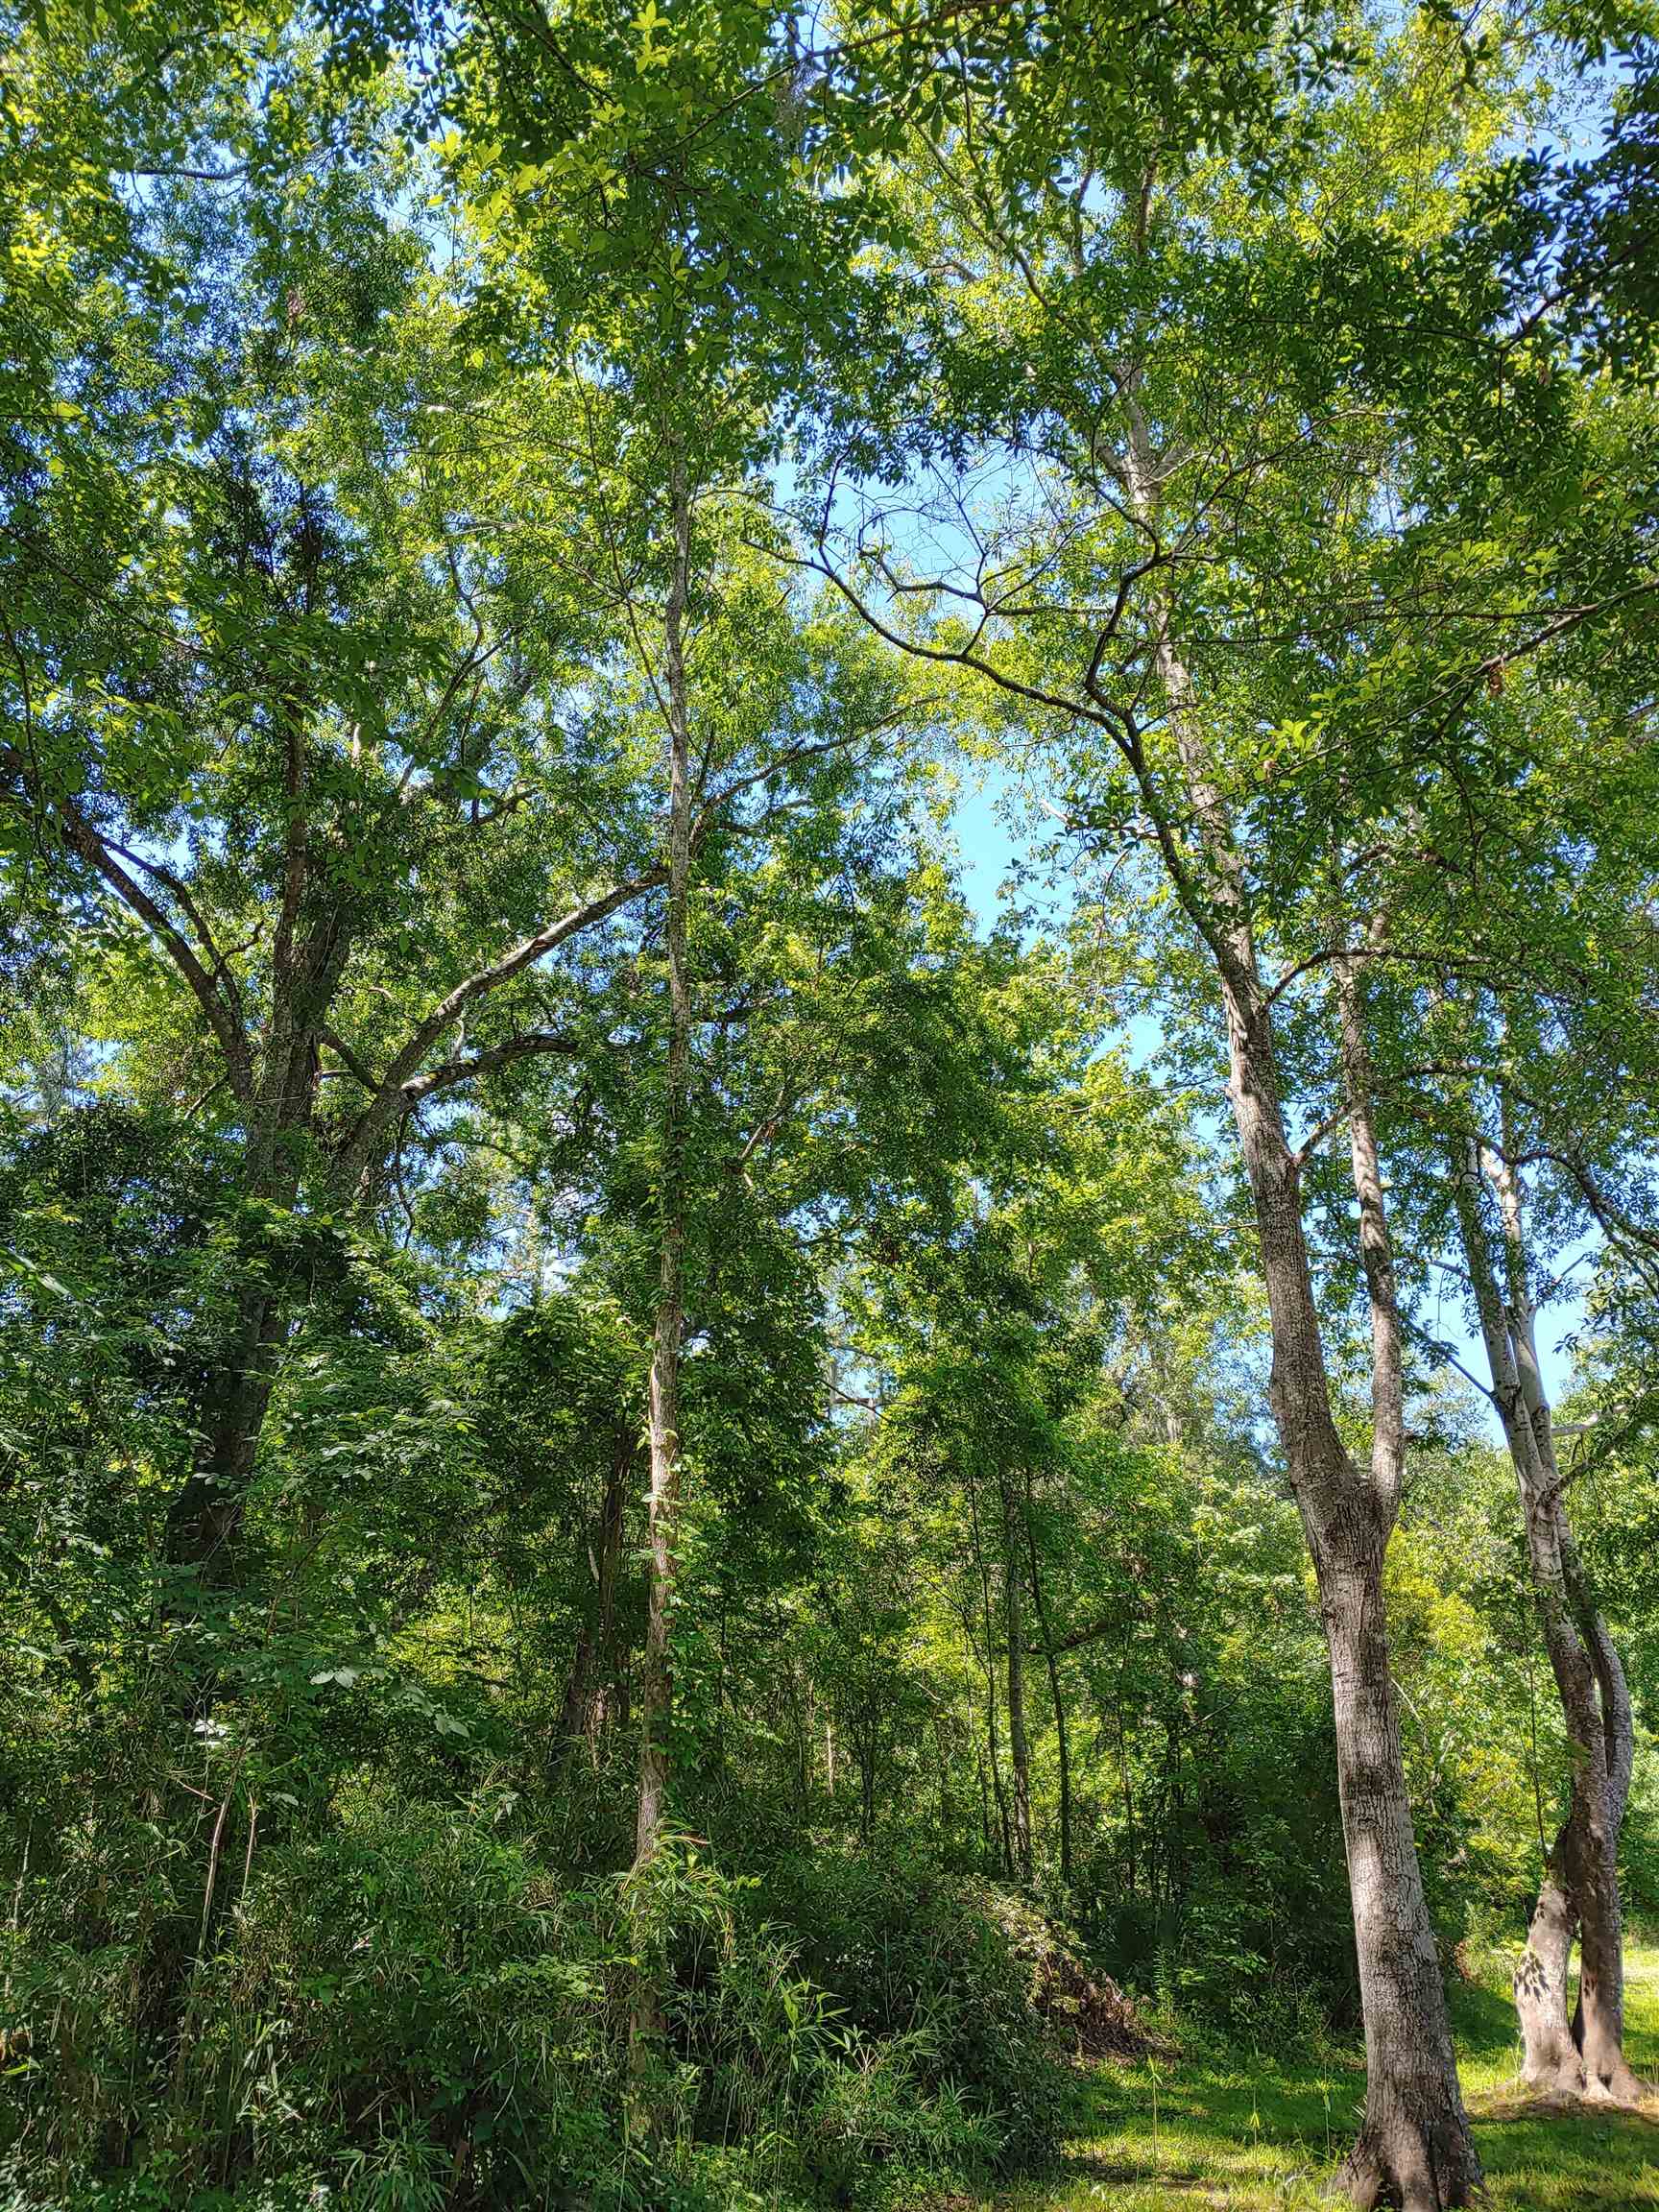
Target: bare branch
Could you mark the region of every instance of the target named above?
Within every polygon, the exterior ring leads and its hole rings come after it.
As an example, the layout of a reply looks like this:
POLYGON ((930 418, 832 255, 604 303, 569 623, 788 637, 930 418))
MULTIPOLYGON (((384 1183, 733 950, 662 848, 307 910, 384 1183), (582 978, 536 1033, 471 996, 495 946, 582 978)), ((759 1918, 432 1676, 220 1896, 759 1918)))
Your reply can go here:
POLYGON ((421 1020, 397 1051, 367 1107, 344 1142, 340 1155, 340 1172, 354 1183, 367 1171, 376 1145, 393 1115, 408 1103, 411 1087, 427 1053, 469 1005, 512 980, 552 950, 610 918, 665 880, 665 871, 658 866, 575 906, 487 966, 473 972, 457 984, 421 1020))

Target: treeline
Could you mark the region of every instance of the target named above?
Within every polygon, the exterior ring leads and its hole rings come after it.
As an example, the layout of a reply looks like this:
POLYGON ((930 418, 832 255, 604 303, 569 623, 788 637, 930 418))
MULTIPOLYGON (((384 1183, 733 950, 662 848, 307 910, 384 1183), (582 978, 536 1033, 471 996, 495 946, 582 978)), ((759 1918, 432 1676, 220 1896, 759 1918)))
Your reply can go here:
POLYGON ((878 6, 819 20, 748 0, 419 11, 55 4, 5 14, 0 593, 0 1533, 2 1549, 0 2174, 17 2205, 910 2202, 956 2174, 1041 2159, 1064 2110, 1062 2059, 1171 2027, 1282 2044, 1363 2033, 1367 2090, 1342 2179, 1358 2204, 1457 2205, 1479 2185, 1444 1999, 1460 1955, 1524 1938, 1514 1988, 1527 2082, 1623 2102, 1623 1928, 1659 1883, 1642 1746, 1654 1666, 1655 1112, 1656 90, 1646 18, 1214 9, 1201 26, 1041 0, 988 11, 878 6), (968 903, 950 844, 960 782, 991 765, 1018 828, 1016 875, 994 923, 968 903), (1576 1317, 1570 1402, 1551 1407, 1550 1344, 1576 1317))

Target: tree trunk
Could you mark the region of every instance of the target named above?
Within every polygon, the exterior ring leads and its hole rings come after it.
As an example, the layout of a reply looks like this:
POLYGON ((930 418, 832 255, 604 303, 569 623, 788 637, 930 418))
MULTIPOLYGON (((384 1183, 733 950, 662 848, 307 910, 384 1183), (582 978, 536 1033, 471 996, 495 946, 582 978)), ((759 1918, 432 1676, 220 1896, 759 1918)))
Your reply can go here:
POLYGON ((1533 1585, 1570 1745, 1569 1811, 1548 1858, 1513 1989, 1523 2039, 1523 2079, 1532 2087, 1634 2101, 1641 2089, 1623 2056, 1622 1910, 1617 1857, 1633 1750, 1633 1721, 1622 1667, 1604 1623, 1587 1596, 1564 1504, 1549 1408, 1539 1368, 1519 1185, 1508 1166, 1470 1140, 1466 1158, 1451 1161, 1455 1211, 1498 1409, 1517 1479, 1533 1585), (1480 1207, 1482 1158, 1499 1201, 1503 1232, 1507 1301, 1502 1298, 1480 1207), (1576 2016, 1570 2025, 1565 2008, 1574 1931, 1581 1942, 1581 1987, 1576 2016))
MULTIPOLYGON (((280 907, 274 931, 270 1014, 258 1079, 251 1101, 242 1177, 242 1194, 257 1206, 291 1213, 301 1193, 301 1156, 313 1132, 320 1067, 317 1036, 342 978, 352 942, 352 913, 338 897, 325 902, 301 936, 301 926, 311 888, 310 831, 305 806, 306 760, 302 731, 292 719, 287 732, 289 822, 280 907)), ((234 1326, 201 1399, 200 1438, 187 1478, 168 1508, 164 1552, 169 1566, 193 1569, 204 1582, 221 1587, 234 1582, 242 1525, 295 1285, 295 1262, 287 1253, 244 1247, 234 1326)))
POLYGON ((1013 1840, 1008 1802, 1001 1772, 999 1757, 995 1689, 995 1652, 987 1654, 986 1673, 987 1689, 987 1747, 991 1784, 998 1818, 1002 1872, 1010 1881, 1014 1873, 1013 1840))
POLYGON ((670 494, 674 546, 665 613, 665 657, 669 750, 669 813, 665 932, 669 1014, 663 1128, 662 1196, 658 1299, 649 1383, 649 1598, 640 1700, 641 1736, 636 1864, 644 1864, 656 1846, 666 1814, 672 1697, 671 1614, 680 1488, 679 1382, 684 1287, 685 1124, 691 1019, 686 935, 691 803, 687 697, 684 634, 690 567, 690 504, 683 463, 677 457, 672 468, 670 494))
POLYGON ((1576 2091, 1582 2087, 1583 2066, 1569 2019, 1567 2002, 1571 1958, 1578 1921, 1576 1874, 1571 1870, 1573 1823, 1570 1816, 1549 1853, 1538 1896, 1528 1925, 1527 1945, 1513 1974, 1513 1990, 1523 2047, 1522 2078, 1529 2087, 1576 2091))
POLYGON ((1588 1597, 1572 1534, 1563 1515, 1563 1562, 1570 1602, 1584 1627, 1599 1683, 1607 1760, 1606 1844, 1595 1876, 1584 1884, 1580 1989, 1573 2032, 1582 2052, 1589 2089, 1626 2103, 1640 2100, 1643 2088, 1624 2057, 1622 1897, 1617 1860, 1635 1751, 1633 1714, 1623 1667, 1602 1618, 1588 1597))
POLYGON ((1006 1482, 1001 1489, 1004 1511, 1004 1580, 1009 1751, 1013 1787, 1013 1846, 1021 1879, 1029 1887, 1033 1875, 1029 1747, 1026 1724, 1024 1678, 1024 1635, 1022 1595, 1022 1554, 1026 1548, 1021 1534, 1019 1503, 1006 1482))
MULTIPOLYGON (((991 1786, 998 1820, 1003 1873, 1011 1881, 1014 1871, 1012 1830, 1000 1767, 997 1712, 997 1666, 989 1569, 985 1559, 977 1505, 977 1483, 970 1479, 969 1493, 974 1562, 980 1583, 981 1616, 985 1643, 984 1667, 986 1694, 987 1741, 991 1786)), ((972 1631, 968 1641, 973 1650, 972 1631)))
POLYGON ((636 1437, 623 1430, 617 1432, 601 1505, 597 1541, 591 1552, 592 1594, 578 1637, 558 1726, 562 1753, 586 1741, 596 1757, 599 1737, 609 1721, 613 1722, 613 1701, 616 1671, 614 1642, 615 1591, 620 1569, 627 1486, 635 1458, 636 1437))
POLYGON ((1060 1864, 1063 1883, 1069 1887, 1072 1879, 1071 1801, 1069 1731, 1058 1666, 1044 1598, 1035 1533, 1027 1511, 1026 1527, 1033 1601, 1041 1634, 1056 1731, 1058 1764, 1060 1864))
POLYGON ((167 1565, 193 1571, 205 1585, 224 1586, 232 1581, 242 1519, 275 1381, 276 1357, 285 1323, 285 1301, 263 1276, 247 1284, 239 1297, 233 1328, 205 1382, 200 1399, 199 1436, 188 1474, 168 1505, 164 1537, 167 1565))
POLYGON ((1467 2203, 1479 2178, 1457 2082, 1441 1974, 1416 1856, 1389 1666, 1382 1589, 1386 1529, 1376 1515, 1358 1514, 1338 1525, 1321 1575, 1322 1608, 1331 1658, 1340 1801, 1349 1872, 1366 2049, 1367 2087, 1362 2131, 1343 2169, 1343 2179, 1358 2204, 1394 2200, 1413 2212, 1467 2203))
MULTIPOLYGON (((1317 1577, 1332 1669, 1339 1784, 1368 2059, 1366 2116, 1342 2178, 1358 2206, 1392 2198, 1408 2212, 1465 2204, 1481 2176, 1461 2098, 1445 2000, 1417 1858, 1390 1678, 1382 1605, 1382 1562, 1398 1503, 1405 1450, 1401 1332, 1376 1141, 1358 977, 1346 957, 1335 962, 1340 1055, 1372 1329, 1373 1445, 1368 1469, 1352 1459, 1335 1426, 1303 1221, 1300 1166, 1286 1138, 1274 1033, 1274 1002, 1261 976, 1247 873, 1199 716, 1194 684, 1173 636, 1170 607, 1155 589, 1149 596, 1153 652, 1181 773, 1178 808, 1131 722, 1118 739, 1145 805, 1175 896, 1214 963, 1227 1021, 1230 1098, 1256 1216, 1273 1344, 1269 1400, 1317 1577)), ((1125 380, 1124 483, 1131 506, 1157 541, 1159 460, 1130 374, 1125 380)))
POLYGON ((1126 1731, 1120 1695, 1116 1705, 1116 1718, 1120 1788, 1124 1809, 1127 1889, 1132 1898, 1138 1895, 1140 1874, 1135 1804, 1128 1755, 1126 1731))
MULTIPOLYGON (((797 1772, 799 1815, 804 1826, 809 1818, 816 1736, 816 1712, 809 1676, 805 1677, 804 1691, 796 1656, 791 1655, 787 1669, 792 1709, 796 1715, 798 1741, 797 1772)), ((724 1652, 721 1670, 724 1675, 724 1652)))
POLYGON ((1234 978, 1224 978, 1232 1053, 1231 1091, 1257 1216, 1272 1329, 1270 1401, 1315 1569, 1332 1671, 1339 1787, 1367 2055, 1366 2117, 1342 2176, 1357 2204, 1368 2207, 1391 2197, 1409 2212, 1466 2204, 1481 2178, 1459 2088, 1444 1992, 1416 1852, 1389 1667, 1382 1592, 1384 1555, 1398 1503, 1404 1438, 1398 1335, 1374 1142, 1355 1055, 1348 1055, 1356 1184, 1360 1199, 1362 1247, 1373 1311, 1373 1455, 1369 1476, 1351 1459, 1334 1426, 1302 1218, 1298 1169, 1285 1138, 1270 1018, 1250 950, 1234 978))

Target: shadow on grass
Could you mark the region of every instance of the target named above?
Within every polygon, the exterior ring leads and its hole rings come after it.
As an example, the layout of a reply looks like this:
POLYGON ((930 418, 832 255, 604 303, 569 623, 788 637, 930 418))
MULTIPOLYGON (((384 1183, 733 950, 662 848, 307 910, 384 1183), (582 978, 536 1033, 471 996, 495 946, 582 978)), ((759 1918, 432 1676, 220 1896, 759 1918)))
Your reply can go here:
POLYGON ((1517 2049, 1517 2018, 1508 1991, 1485 1982, 1453 1981, 1448 1990, 1454 2033, 1460 2058, 1494 2065, 1503 2065, 1517 2049))
MULTIPOLYGON (((1117 2067, 1096 2076, 1085 2144, 1068 2165, 1082 2183, 1107 2183, 1107 2201, 1127 2185, 1148 2193, 1137 2204, 1206 2192, 1206 2200, 1246 2206, 1300 2200, 1299 2184, 1310 2194, 1346 2148, 1357 2126, 1364 2080, 1358 2067, 1340 2060, 1301 2070, 1232 2051, 1190 2051, 1168 2068, 1117 2067)), ((1070 2196, 1061 2191, 1056 2205, 1099 2201, 1098 2194, 1070 2196)))
POLYGON ((1532 2208, 1547 2212, 1659 2212, 1659 2127, 1648 2116, 1583 2109, 1570 2111, 1534 2107, 1475 2115, 1476 2137, 1497 2204, 1532 2208))
MULTIPOLYGON (((1144 2065, 1103 2068, 1087 2083, 1070 2153, 1041 2190, 1011 2200, 1030 2212, 1089 2212, 1101 2202, 1143 2212, 1200 2201, 1238 2212, 1266 2212, 1317 2203, 1358 2128, 1364 2090, 1363 2073, 1353 2056, 1302 2067, 1279 2059, 1208 2051, 1190 2054, 1155 2072, 1144 2065)), ((1588 2107, 1551 2109, 1520 2100, 1506 2080, 1469 2094, 1471 2116, 1489 2188, 1485 2212, 1659 2212, 1659 2109, 1637 2115, 1588 2107)), ((1494 1995, 1487 2002, 1458 2005, 1460 2040, 1469 2070, 1507 2071, 1513 2038, 1507 2008, 1494 1995)))
MULTIPOLYGON (((1324 2190, 1358 2128, 1365 2081, 1358 2052, 1322 2055, 1309 2061, 1190 2042, 1178 2057, 1147 2063, 1103 2065, 1081 2080, 1069 2153, 1055 2174, 1026 2183, 997 2201, 1008 2212, 1180 2212, 1198 2203, 1236 2212, 1283 2212, 1333 2202, 1324 2190)), ((1518 2091, 1515 2022, 1503 1969, 1486 1980, 1453 1986, 1452 2010, 1467 2101, 1489 2185, 1481 2212, 1659 2212, 1659 2101, 1638 2115, 1590 2105, 1550 2108, 1528 2101, 1518 2091)), ((1659 1948, 1640 1943, 1628 1954, 1628 2049, 1633 2064, 1650 2081, 1659 2072, 1659 1948)))

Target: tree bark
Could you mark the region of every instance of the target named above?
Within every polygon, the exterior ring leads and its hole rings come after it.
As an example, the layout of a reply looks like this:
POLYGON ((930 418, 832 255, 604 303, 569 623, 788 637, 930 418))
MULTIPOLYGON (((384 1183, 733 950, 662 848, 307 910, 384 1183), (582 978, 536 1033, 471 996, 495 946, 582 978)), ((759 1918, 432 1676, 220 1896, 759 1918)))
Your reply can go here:
POLYGON ((1115 1714, 1120 1788, 1124 1811, 1127 1891, 1132 1898, 1138 1896, 1140 1873, 1135 1802, 1128 1754, 1126 1730, 1120 1691, 1115 1702, 1115 1714))
MULTIPOLYGON (((981 1615, 985 1642, 984 1666, 986 1692, 987 1738, 991 1785, 998 1819, 1003 1873, 1011 1880, 1014 1873, 1013 1839, 1009 1810, 1000 1768, 997 1714, 997 1666, 989 1569, 984 1553, 977 1501, 977 1482, 971 1478, 969 1483, 970 1516, 975 1565, 980 1586, 981 1615)), ((967 1632, 973 1648, 972 1631, 967 1632)))
POLYGON ((1321 1599, 1332 1666, 1340 1801, 1347 1852, 1366 2049, 1367 2087, 1363 2128, 1343 2172, 1356 2202, 1370 2205, 1392 2199, 1412 2211, 1467 2203, 1479 2178, 1456 2079, 1440 1968, 1422 1886, 1406 1790, 1397 1712, 1391 1689, 1382 1588, 1386 1527, 1380 1516, 1361 1507, 1341 1517, 1327 1533, 1321 1599))
POLYGON ((285 1299, 268 1280, 248 1280, 240 1293, 230 1335, 204 1381, 199 1403, 199 1437, 186 1478, 168 1504, 163 1551, 169 1567, 193 1571, 204 1584, 222 1587, 233 1582, 242 1520, 275 1380, 276 1359, 286 1318, 285 1299))
POLYGON ((592 1593, 579 1632, 559 1721, 560 1748, 566 1753, 585 1741, 596 1757, 600 1733, 615 1719, 612 1708, 616 1671, 614 1639, 615 1594, 621 1560, 627 1487, 637 1451, 637 1436, 624 1430, 617 1431, 601 1503, 597 1540, 591 1554, 592 1593))
POLYGON ((1512 1985, 1523 2047, 1522 2079, 1529 2087, 1578 2093, 1583 2089, 1584 2069, 1566 2008, 1571 1961, 1578 1922, 1577 1877, 1573 1862, 1573 1825, 1571 1815, 1548 1854, 1537 1899, 1529 1920, 1526 1948, 1514 1970, 1512 1985))
POLYGON ((662 1139, 662 1191, 658 1298, 649 1382, 650 1487, 648 1512, 649 1597, 640 1699, 640 1755, 636 1865, 643 1864, 655 1850, 665 1817, 669 1776, 668 1734, 672 1708, 672 1609, 680 1488, 679 1378, 684 1312, 685 1155, 691 1018, 687 944, 691 801, 685 628, 690 571, 690 503, 683 461, 676 456, 671 472, 672 564, 665 609, 664 644, 669 767, 668 862, 665 928, 669 1010, 662 1139))
MULTIPOLYGON (((1339 1788, 1366 2042, 1367 2091, 1364 2120, 1341 2178, 1362 2208, 1391 2198, 1408 2212, 1466 2204, 1482 2178, 1459 2088, 1443 1986, 1416 1852, 1390 1673, 1382 1595, 1382 1563, 1397 1509, 1404 1444, 1399 1320, 1370 1101, 1358 978, 1339 962, 1341 1054, 1372 1320, 1373 1445, 1369 1468, 1353 1461, 1335 1426, 1303 1219, 1299 1166, 1286 1135, 1270 998, 1262 979, 1246 871, 1197 712, 1193 682, 1175 641, 1167 601, 1151 593, 1153 657, 1169 714, 1190 829, 1171 813, 1162 779, 1131 728, 1120 736, 1178 900, 1214 963, 1228 1027, 1229 1091, 1255 1211, 1271 1329, 1270 1403, 1317 1578, 1332 1671, 1339 1788)), ((1156 456, 1131 377, 1125 392, 1127 433, 1124 471, 1131 505, 1157 541, 1159 492, 1156 456)))
POLYGON ((1584 1630, 1598 1678, 1607 1756, 1606 1847, 1594 1878, 1585 1886, 1579 1998, 1574 2020, 1574 2035, 1583 2054, 1587 2082, 1593 2095, 1602 2091, 1617 2102, 1637 2102, 1645 2093, 1623 2054, 1623 1980, 1622 1895, 1618 1872, 1618 1853, 1633 1764, 1634 1729, 1632 1709, 1623 1667, 1604 1622, 1587 1593, 1570 1527, 1562 1541, 1564 1574, 1570 1601, 1584 1630))
POLYGON ((1514 1994, 1523 2040, 1523 2080, 1538 2089, 1634 2101, 1641 2089, 1623 2056, 1622 1908, 1617 1858, 1633 1750, 1633 1720, 1622 1666, 1603 1621, 1589 1600, 1565 1510, 1549 1407, 1538 1362, 1520 1190, 1512 1169, 1470 1139, 1464 1157, 1451 1160, 1455 1207, 1498 1409, 1517 1479, 1533 1587, 1567 1730, 1571 1761, 1568 1813, 1548 1856, 1525 1950, 1514 1975, 1514 1994), (1480 1206, 1483 1166, 1497 1194, 1503 1227, 1507 1299, 1503 1298, 1480 1206), (1567 2016, 1569 1964, 1575 1931, 1581 1945, 1580 1998, 1575 2021, 1567 2016))
MULTIPOLYGON (((285 827, 280 901, 273 933, 269 1014, 257 1061, 240 1025, 241 999, 234 1004, 236 1049, 228 1057, 228 1071, 251 1092, 242 1165, 242 1194, 255 1206, 291 1213, 301 1192, 301 1157, 314 1130, 320 1064, 320 1036, 349 959, 355 917, 348 897, 330 886, 319 897, 314 878, 307 745, 301 706, 283 702, 285 827)), ((294 1264, 282 1255, 243 1246, 234 1326, 202 1395, 199 1442, 188 1476, 168 1510, 164 1549, 169 1565, 194 1569, 205 1583, 223 1585, 234 1581, 242 1527, 294 1286, 294 1264)))

